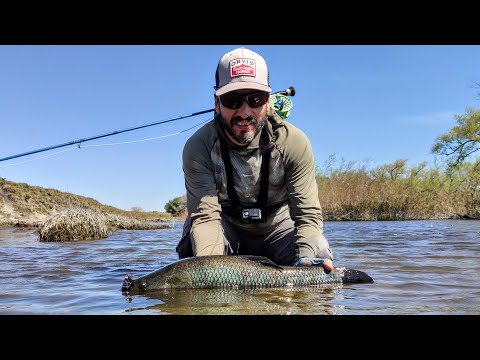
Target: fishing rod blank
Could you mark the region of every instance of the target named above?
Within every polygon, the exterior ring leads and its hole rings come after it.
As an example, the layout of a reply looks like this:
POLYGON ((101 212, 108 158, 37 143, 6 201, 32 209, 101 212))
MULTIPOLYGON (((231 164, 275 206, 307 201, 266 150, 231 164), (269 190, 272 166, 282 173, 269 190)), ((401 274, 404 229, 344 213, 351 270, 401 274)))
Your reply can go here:
POLYGON ((135 130, 160 124, 169 122, 206 113, 214 111, 214 109, 210 109, 186 115, 181 116, 174 118, 162 121, 134 127, 122 130, 115 131, 108 133, 87 138, 77 140, 36 150, 31 151, 15 155, 9 156, 4 158, 0 158, 0 162, 3 161, 25 156, 66 146, 70 145, 79 144, 84 142, 101 138, 126 132, 135 130))
MULTIPOLYGON (((161 121, 129 128, 123 130, 119 130, 104 134, 67 142, 62 144, 52 146, 2 158, 0 158, 0 162, 37 153, 46 151, 71 145, 78 144, 89 141, 122 133, 148 127, 165 123, 210 112, 212 112, 216 109, 210 109, 161 121)), ((289 87, 288 89, 271 94, 270 103, 278 114, 284 119, 289 116, 292 105, 291 101, 287 96, 295 96, 295 90, 293 87, 289 87)))

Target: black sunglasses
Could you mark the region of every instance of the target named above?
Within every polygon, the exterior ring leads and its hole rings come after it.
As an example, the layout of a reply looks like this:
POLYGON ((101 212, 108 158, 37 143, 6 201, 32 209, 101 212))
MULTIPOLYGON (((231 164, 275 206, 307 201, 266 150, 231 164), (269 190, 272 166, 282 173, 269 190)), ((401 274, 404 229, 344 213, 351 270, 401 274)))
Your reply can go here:
POLYGON ((227 93, 220 96, 219 95, 219 99, 222 105, 230 109, 239 109, 242 105, 245 99, 250 108, 257 108, 263 106, 267 102, 268 98, 268 92, 258 92, 253 94, 247 95, 241 95, 233 93, 227 93))

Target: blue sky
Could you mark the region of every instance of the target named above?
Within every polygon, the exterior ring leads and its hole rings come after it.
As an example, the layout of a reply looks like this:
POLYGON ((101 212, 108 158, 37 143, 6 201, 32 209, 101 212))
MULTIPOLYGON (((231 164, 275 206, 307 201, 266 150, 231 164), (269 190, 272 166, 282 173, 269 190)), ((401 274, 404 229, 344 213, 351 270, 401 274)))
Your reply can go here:
MULTIPOLYGON (((435 139, 455 125, 454 114, 464 114, 466 106, 479 107, 479 90, 473 87, 474 82, 480 82, 480 45, 264 45, 235 44, 231 45, 18 45, 0 45, 0 158, 93 136, 173 118, 213 108, 214 74, 219 58, 228 51, 243 45, 263 55, 269 66, 271 87, 276 92, 292 86, 296 89, 289 121, 306 133, 312 142, 317 166, 321 167, 331 154, 348 162, 382 165, 400 159, 407 159, 409 167, 426 160, 432 166, 434 158, 430 151, 435 139)), ((135 206, 148 210, 164 211, 166 201, 185 193, 181 159, 183 145, 197 128, 173 135, 210 119, 213 113, 201 115, 83 143, 80 147, 70 146, 0 162, 0 176, 8 180, 61 190, 93 198, 105 204, 128 210, 135 206)))

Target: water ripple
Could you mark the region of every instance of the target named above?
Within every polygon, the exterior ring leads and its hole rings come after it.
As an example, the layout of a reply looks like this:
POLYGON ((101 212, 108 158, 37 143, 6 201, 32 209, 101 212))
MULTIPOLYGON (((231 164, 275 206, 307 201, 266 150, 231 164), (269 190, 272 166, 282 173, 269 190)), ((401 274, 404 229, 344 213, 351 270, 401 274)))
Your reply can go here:
POLYGON ((185 290, 160 292, 146 296, 123 296, 120 289, 123 278, 127 273, 137 277, 158 269, 178 259, 174 249, 182 232, 182 223, 175 223, 174 229, 132 231, 126 230, 117 232, 103 240, 62 243, 39 243, 35 230, 0 229, 0 260, 3 270, 0 274, 0 314, 108 314, 125 315, 158 314, 323 314, 342 315, 365 314, 480 314, 480 262, 480 221, 445 221, 355 222, 325 222, 325 233, 334 252, 335 264, 366 272, 375 279, 375 284, 350 284, 311 289, 203 290, 185 290))

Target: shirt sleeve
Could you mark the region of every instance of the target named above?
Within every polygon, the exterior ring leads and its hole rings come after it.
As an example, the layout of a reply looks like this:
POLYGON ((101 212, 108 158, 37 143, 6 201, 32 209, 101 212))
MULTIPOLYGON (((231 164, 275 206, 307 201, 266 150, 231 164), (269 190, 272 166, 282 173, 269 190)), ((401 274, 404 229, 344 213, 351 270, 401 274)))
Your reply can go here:
POLYGON ((224 248, 223 233, 221 228, 220 219, 221 207, 218 201, 217 192, 211 159, 208 147, 199 137, 191 137, 184 146, 182 158, 187 198, 187 208, 191 222, 190 234, 194 256, 217 255, 224 255, 224 248))
POLYGON ((319 200, 316 177, 314 156, 310 142, 305 134, 294 127, 290 128, 284 154, 286 166, 286 173, 287 189, 290 208, 290 212, 292 219, 295 223, 295 237, 298 250, 298 257, 310 257, 333 258, 328 242, 323 234, 323 222, 322 211, 319 200))

